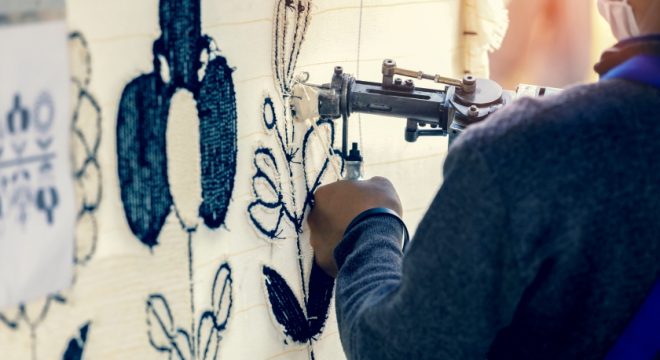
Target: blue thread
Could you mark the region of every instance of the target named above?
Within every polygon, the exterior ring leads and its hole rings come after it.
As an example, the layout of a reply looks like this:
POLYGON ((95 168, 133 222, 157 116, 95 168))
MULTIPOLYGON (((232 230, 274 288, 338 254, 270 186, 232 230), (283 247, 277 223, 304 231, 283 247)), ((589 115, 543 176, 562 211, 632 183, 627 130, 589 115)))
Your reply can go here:
POLYGON ((273 313, 277 322, 281 324, 285 330, 285 334, 295 341, 303 344, 309 340, 309 333, 307 323, 307 318, 303 311, 297 298, 287 283, 279 273, 273 269, 267 266, 263 266, 263 273, 267 290, 273 313))
POLYGON ((217 270, 211 290, 211 309, 202 312, 196 327, 196 336, 192 335, 185 329, 177 327, 167 299, 162 294, 153 294, 148 297, 146 304, 146 313, 149 343, 155 350, 175 356, 179 359, 193 359, 197 353, 200 359, 216 359, 218 354, 220 341, 229 321, 233 300, 232 293, 233 281, 231 275, 231 268, 228 263, 223 263, 217 270))
POLYGON ((87 342, 88 334, 91 322, 88 322, 82 325, 79 330, 77 335, 70 340, 64 353, 62 359, 65 360, 83 360, 84 349, 87 342))
MULTIPOLYGON (((313 195, 329 165, 329 160, 325 160, 316 176, 310 176, 311 170, 307 165, 307 150, 310 139, 315 130, 311 127, 303 136, 302 147, 292 143, 296 137, 296 126, 286 121, 279 127, 272 99, 268 96, 263 102, 262 119, 267 130, 274 134, 285 162, 279 166, 271 148, 259 148, 255 153, 254 163, 256 172, 252 179, 252 189, 255 199, 248 207, 249 218, 256 231, 266 238, 272 240, 280 240, 283 224, 287 221, 292 225, 296 233, 297 254, 299 271, 302 287, 304 310, 283 277, 274 269, 264 266, 262 270, 265 277, 266 289, 275 320, 284 327, 285 334, 294 341, 300 343, 307 342, 310 346, 309 358, 314 359, 314 353, 311 345, 316 336, 321 333, 326 320, 334 281, 315 265, 312 265, 308 290, 304 272, 301 236, 305 213, 313 204, 313 195), (302 167, 306 192, 302 199, 301 210, 295 202, 299 201, 294 182, 294 167, 302 167), (290 203, 285 202, 282 192, 280 180, 281 175, 288 176, 291 192, 290 203), (270 214, 277 219, 270 223, 262 216, 270 214), (258 184, 267 189, 265 193, 257 191, 258 184)), ((293 83, 296 64, 310 19, 309 9, 311 5, 311 0, 278 0, 274 19, 273 64, 275 80, 279 88, 282 103, 287 105, 293 83), (293 39, 288 38, 293 34, 293 39)), ((334 144, 334 124, 327 120, 320 120, 317 125, 330 127, 331 143, 334 144)), ((323 149, 333 154, 340 153, 335 149, 323 149)))
MULTIPOLYGON (((272 240, 282 240, 283 224, 288 221, 296 231, 297 254, 301 279, 303 283, 303 302, 299 301, 284 278, 273 268, 266 266, 262 268, 267 294, 275 320, 284 328, 284 334, 296 343, 311 343, 322 331, 326 322, 335 280, 327 275, 314 263, 309 278, 305 279, 303 271, 301 240, 300 236, 304 221, 304 215, 313 203, 313 193, 320 185, 330 161, 326 158, 317 174, 309 175, 313 172, 307 158, 309 146, 316 130, 311 126, 304 134, 301 147, 286 143, 286 137, 281 135, 271 98, 265 98, 262 113, 262 119, 267 129, 274 133, 285 161, 280 165, 271 148, 259 147, 255 152, 254 159, 255 173, 252 179, 252 191, 255 199, 248 206, 249 218, 256 231, 266 238, 272 240), (303 209, 297 214, 295 204, 286 203, 282 194, 281 171, 286 171, 292 180, 295 167, 301 167, 304 175, 305 193, 302 199, 303 209), (276 221, 267 222, 274 217, 276 221), (301 154, 299 159, 295 154, 301 154)), ((319 127, 329 126, 330 143, 334 145, 335 135, 334 124, 329 120, 322 119, 316 122, 319 127)), ((294 202, 298 197, 293 184, 290 185, 294 192, 291 197, 294 202)), ((336 149, 325 149, 337 155, 341 152, 336 149)), ((314 353, 310 350, 310 357, 314 359, 314 353)))
MULTIPOLYGON (((169 109, 172 96, 179 89, 189 90, 196 102, 199 119, 202 202, 197 213, 209 228, 216 229, 224 224, 233 189, 236 170, 237 132, 236 98, 232 76, 233 70, 219 53, 212 38, 201 33, 200 0, 161 0, 159 6, 159 23, 162 34, 153 44, 154 70, 135 79, 125 87, 119 107, 117 126, 118 172, 124 209, 131 230, 143 244, 152 247, 158 244, 158 236, 172 208, 179 214, 170 191, 167 169, 166 136, 169 109), (166 83, 160 76, 166 66, 170 78, 166 83), (205 52, 209 61, 204 68, 200 59, 205 52), (198 79, 203 67, 204 76, 198 79)), ((192 236, 196 229, 188 229, 181 223, 188 236, 188 263, 191 321, 190 329, 175 328, 167 300, 160 294, 152 294, 147 301, 147 320, 150 344, 158 351, 184 358, 216 358, 221 333, 225 328, 231 306, 231 285, 229 289, 229 300, 220 302, 213 311, 205 311, 196 323, 195 312, 192 236), (206 331, 210 323, 212 330, 206 331)), ((222 276, 231 284, 229 265, 224 264, 217 273, 214 288, 222 276)))
POLYGON ((262 119, 265 125, 268 130, 272 130, 276 123, 276 116, 274 103, 270 97, 265 97, 262 110, 262 119), (269 119, 270 116, 270 121, 269 119))
POLYGON ((94 96, 89 92, 88 87, 91 80, 92 71, 91 66, 91 56, 87 42, 82 33, 75 31, 69 34, 69 43, 79 42, 84 52, 84 58, 85 72, 82 79, 74 76, 71 80, 76 91, 72 119, 72 125, 73 138, 81 144, 83 153, 74 154, 74 156, 81 156, 81 159, 74 159, 74 180, 79 188, 84 189, 89 188, 89 184, 97 184, 91 192, 84 191, 82 202, 77 214, 77 224, 88 218, 91 223, 92 228, 86 252, 82 253, 78 250, 84 239, 76 238, 76 250, 74 260, 75 265, 83 265, 90 261, 95 252, 98 239, 98 228, 96 214, 101 202, 103 190, 102 185, 102 172, 98 158, 98 151, 100 146, 102 131, 101 124, 102 118, 100 106, 94 96), (94 115, 89 124, 90 119, 81 117, 82 106, 90 106, 94 115), (88 129, 89 125, 93 125, 93 131, 84 131, 83 128, 88 129))
POLYGON ((26 325, 30 333, 30 346, 32 358, 36 358, 37 339, 36 334, 36 330, 43 322, 46 318, 52 304, 53 303, 66 303, 66 299, 60 294, 54 294, 46 297, 46 299, 36 318, 31 318, 28 313, 26 304, 19 304, 15 318, 11 319, 2 313, 0 313, 0 323, 5 324, 10 330, 15 331, 19 329, 21 324, 26 325))
POLYGON ((237 120, 235 95, 231 69, 224 58, 215 49, 212 38, 201 34, 200 5, 198 0, 161 0, 159 8, 159 22, 162 34, 153 44, 154 62, 154 71, 137 77, 125 87, 120 104, 117 123, 118 167, 122 202, 131 231, 146 245, 150 247, 157 245, 160 231, 174 203, 169 188, 167 173, 166 140, 167 119, 171 98, 177 89, 188 89, 197 102, 197 109, 200 122, 200 139, 202 201, 198 214, 209 228, 215 229, 224 224, 233 188, 236 169, 236 126, 237 120), (166 84, 160 76, 161 67, 160 56, 167 62, 171 80, 166 84), (202 66, 200 55, 207 51, 210 60, 205 69, 204 77, 199 81, 198 73, 202 66))
POLYGON ((202 177, 202 197, 203 201, 199 209, 199 214, 209 228, 215 229, 224 224, 234 185, 234 179, 236 171, 237 137, 237 117, 234 87, 231 75, 232 71, 223 57, 217 57, 209 63, 206 69, 206 76, 202 82, 198 97, 198 110, 200 117, 200 126, 201 142, 200 146, 202 177))
POLYGON ((277 271, 265 265, 262 270, 265 280, 269 301, 276 321, 284 327, 285 334, 297 343, 304 343, 313 339, 321 333, 327 319, 329 306, 333 291, 334 280, 314 263, 310 275, 310 281, 309 294, 305 302, 305 313, 295 295, 283 277, 277 271))
POLYGON ((252 179, 252 190, 256 199, 248 206, 248 214, 252 223, 260 233, 271 239, 280 239, 281 230, 280 227, 283 219, 287 219, 295 224, 297 219, 288 211, 283 199, 281 186, 279 182, 279 172, 276 159, 270 148, 261 147, 256 150, 253 162, 256 168, 256 172, 252 179), (259 212, 260 208, 272 210, 277 209, 277 220, 274 226, 270 228, 259 219, 259 212), (257 191, 257 184, 264 182, 268 187, 270 192, 276 196, 276 199, 264 199, 260 197, 257 191), (272 178, 271 175, 275 175, 277 178, 272 178))
POLYGON ((157 73, 140 76, 127 85, 122 95, 117 123, 117 146, 119 183, 124 210, 131 230, 145 245, 152 247, 157 244, 157 238, 173 203, 167 175, 166 142, 165 144, 167 118, 172 90, 167 89, 157 73))

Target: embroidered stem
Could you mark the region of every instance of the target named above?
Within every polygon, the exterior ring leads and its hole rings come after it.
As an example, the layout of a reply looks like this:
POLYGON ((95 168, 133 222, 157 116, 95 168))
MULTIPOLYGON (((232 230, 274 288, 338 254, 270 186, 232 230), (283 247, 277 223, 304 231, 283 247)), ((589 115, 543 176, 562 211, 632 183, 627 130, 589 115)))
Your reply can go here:
MULTIPOLYGON (((188 264, 189 286, 190 295, 191 315, 191 334, 190 338, 195 340, 195 319, 196 317, 195 312, 194 289, 193 262, 192 233, 193 235, 194 230, 187 231, 188 239, 188 264)), ((196 358, 196 342, 192 341, 190 345, 192 354, 192 358, 196 358)))

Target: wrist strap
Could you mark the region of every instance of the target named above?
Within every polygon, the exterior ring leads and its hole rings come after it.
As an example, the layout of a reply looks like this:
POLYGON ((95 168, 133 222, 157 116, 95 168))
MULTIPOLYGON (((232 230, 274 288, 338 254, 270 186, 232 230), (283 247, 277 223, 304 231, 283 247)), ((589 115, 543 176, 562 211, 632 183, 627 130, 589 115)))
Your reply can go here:
POLYGON ((364 211, 354 218, 347 227, 345 233, 349 232, 352 228, 361 222, 368 218, 376 216, 383 215, 394 217, 400 224, 403 228, 403 245, 402 249, 404 252, 407 248, 410 241, 409 233, 407 228, 405 224, 399 215, 394 211, 388 208, 373 208, 368 210, 364 211))

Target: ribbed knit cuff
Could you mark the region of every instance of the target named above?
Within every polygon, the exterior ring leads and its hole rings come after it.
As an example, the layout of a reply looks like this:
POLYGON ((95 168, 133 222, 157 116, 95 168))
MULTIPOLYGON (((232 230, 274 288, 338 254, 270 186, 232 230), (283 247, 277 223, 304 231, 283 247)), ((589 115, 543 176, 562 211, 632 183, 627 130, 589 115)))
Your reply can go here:
POLYGON ((402 221, 397 217, 384 213, 374 214, 354 222, 347 229, 343 239, 334 251, 334 255, 338 268, 341 268, 344 263, 355 247, 358 242, 366 241, 371 242, 393 242, 401 249, 401 234, 405 231, 405 227, 402 221))

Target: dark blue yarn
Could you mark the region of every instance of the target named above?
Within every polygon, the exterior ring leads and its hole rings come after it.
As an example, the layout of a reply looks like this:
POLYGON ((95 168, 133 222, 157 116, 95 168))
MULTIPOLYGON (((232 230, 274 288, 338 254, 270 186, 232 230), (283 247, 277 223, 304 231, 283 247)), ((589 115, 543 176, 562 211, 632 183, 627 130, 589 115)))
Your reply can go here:
POLYGON ((117 143, 119 183, 124 210, 131 230, 145 245, 152 246, 157 245, 157 238, 173 203, 167 175, 166 140, 166 126, 171 92, 155 72, 137 78, 127 85, 122 95, 117 122, 117 143))
POLYGON ((269 301, 276 321, 284 327, 284 333, 297 343, 304 343, 311 340, 322 331, 325 323, 334 285, 334 280, 326 274, 314 263, 311 270, 309 294, 305 302, 306 315, 297 298, 283 277, 277 271, 265 265, 262 270, 264 275, 269 301))
MULTIPOLYGON (((311 126, 304 134, 301 147, 289 143, 278 127, 278 121, 272 99, 268 97, 263 101, 262 120, 267 129, 274 132, 285 161, 279 164, 272 148, 260 147, 255 151, 254 159, 255 173, 252 179, 252 189, 255 199, 248 207, 249 218, 256 230, 270 240, 281 240, 282 226, 288 220, 297 233, 298 259, 302 257, 300 239, 306 210, 312 207, 314 191, 321 185, 321 181, 330 163, 326 158, 319 170, 309 167, 307 156, 315 128, 311 126), (286 202, 282 193, 280 173, 288 172, 289 177, 293 177, 292 168, 296 166, 302 166, 305 184, 305 192, 301 197, 303 210, 298 214, 293 205, 286 202), (273 199, 260 199, 256 184, 269 187, 268 191, 275 194, 273 199), (277 216, 274 224, 262 218, 263 214, 257 210, 270 210, 267 216, 277 216)), ((299 261, 300 276, 303 282, 303 300, 299 301, 284 277, 271 267, 265 266, 262 269, 268 297, 275 320, 283 327, 285 335, 298 344, 312 342, 322 331, 328 316, 328 311, 333 292, 334 280, 323 272, 317 265, 313 262, 309 279, 304 279, 303 264, 299 261)), ((334 125, 331 120, 321 119, 316 122, 318 126, 330 126, 330 144, 334 143, 335 134, 334 125)), ((298 195, 292 185, 294 193, 292 198, 297 199, 298 195)), ((289 130, 283 126, 284 133, 289 130)), ((331 150, 337 155, 338 150, 331 150)), ((314 358, 313 351, 309 357, 314 358)))
POLYGON ((70 340, 62 358, 64 360, 79 360, 83 359, 83 354, 84 350, 87 340, 90 326, 90 322, 86 322, 79 330, 79 334, 75 337, 70 340))
POLYGON ((172 313, 168 302, 165 296, 161 294, 151 294, 146 302, 147 324, 149 343, 158 352, 167 353, 180 360, 197 358, 207 360, 216 359, 219 351, 219 344, 222 338, 221 334, 226 330, 231 311, 233 300, 232 292, 233 282, 231 274, 231 268, 228 263, 223 263, 217 270, 211 291, 211 309, 203 311, 197 323, 195 337, 192 336, 188 330, 178 326, 172 313), (224 302, 226 293, 228 302, 224 302))
POLYGON ((201 167, 202 203, 199 209, 199 215, 208 227, 215 229, 224 224, 233 188, 236 169, 236 126, 237 120, 235 95, 231 69, 224 58, 213 51, 211 38, 201 34, 200 9, 199 0, 160 0, 159 17, 162 34, 154 43, 154 71, 137 77, 125 87, 119 107, 117 126, 118 173, 124 210, 131 230, 146 246, 153 247, 158 243, 158 236, 173 204, 167 172, 166 133, 170 100, 177 89, 188 89, 196 100, 199 120, 201 167), (165 57, 169 68, 171 81, 165 84, 160 76, 161 65, 158 55, 165 57), (199 56, 206 50, 210 55, 203 80, 198 80, 198 73, 202 66, 199 56))
POLYGON ((92 222, 91 247, 85 255, 76 251, 74 263, 80 265, 87 263, 94 255, 98 238, 98 228, 96 218, 96 213, 101 202, 103 190, 102 171, 97 157, 102 135, 101 117, 101 109, 95 97, 89 92, 88 87, 91 80, 91 57, 87 41, 82 33, 75 31, 69 34, 69 41, 79 41, 86 52, 85 60, 86 64, 86 72, 81 80, 73 76, 72 80, 77 90, 75 98, 72 119, 72 136, 77 139, 83 145, 84 154, 77 154, 84 157, 82 163, 76 162, 77 168, 74 168, 74 179, 80 188, 85 188, 84 184, 89 181, 96 181, 97 187, 93 194, 86 193, 77 214, 77 221, 81 221, 82 217, 89 216, 92 222), (80 112, 84 104, 89 105, 96 116, 93 120, 94 129, 92 133, 81 130, 81 126, 85 126, 89 124, 81 124, 80 112))
POLYGON ((200 118, 200 128, 201 142, 202 196, 203 200, 198 213, 204 220, 207 226, 214 229, 219 227, 224 223, 233 189, 236 170, 237 142, 237 117, 234 87, 231 75, 232 71, 228 66, 225 59, 221 57, 217 57, 209 63, 206 69, 206 76, 201 85, 197 98, 198 110, 200 118))

